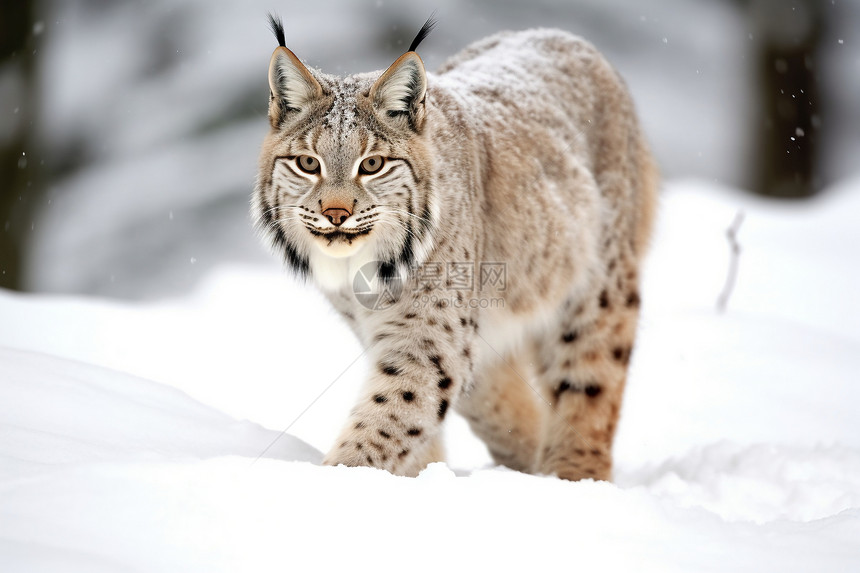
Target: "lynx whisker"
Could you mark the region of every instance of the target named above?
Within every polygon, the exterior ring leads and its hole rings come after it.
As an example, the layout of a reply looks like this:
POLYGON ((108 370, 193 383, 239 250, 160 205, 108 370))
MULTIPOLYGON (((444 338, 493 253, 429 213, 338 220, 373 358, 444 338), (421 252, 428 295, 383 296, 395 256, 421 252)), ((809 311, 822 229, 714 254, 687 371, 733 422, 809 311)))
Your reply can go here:
POLYGON ((410 212, 405 209, 399 208, 393 205, 381 205, 378 207, 382 207, 388 209, 388 212, 395 213, 401 215, 408 216, 416 219, 428 225, 432 225, 432 222, 426 218, 415 214, 410 212))

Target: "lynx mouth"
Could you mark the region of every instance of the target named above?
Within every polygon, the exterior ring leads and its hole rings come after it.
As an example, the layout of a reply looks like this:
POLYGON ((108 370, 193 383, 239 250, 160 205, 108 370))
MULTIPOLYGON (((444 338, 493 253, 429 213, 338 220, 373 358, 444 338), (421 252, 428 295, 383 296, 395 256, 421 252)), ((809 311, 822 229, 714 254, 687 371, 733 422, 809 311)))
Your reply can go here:
POLYGON ((352 245, 354 241, 368 235, 371 231, 371 227, 358 230, 336 230, 329 232, 324 232, 314 229, 309 229, 312 235, 326 242, 326 246, 331 246, 337 244, 341 245, 345 244, 352 245))

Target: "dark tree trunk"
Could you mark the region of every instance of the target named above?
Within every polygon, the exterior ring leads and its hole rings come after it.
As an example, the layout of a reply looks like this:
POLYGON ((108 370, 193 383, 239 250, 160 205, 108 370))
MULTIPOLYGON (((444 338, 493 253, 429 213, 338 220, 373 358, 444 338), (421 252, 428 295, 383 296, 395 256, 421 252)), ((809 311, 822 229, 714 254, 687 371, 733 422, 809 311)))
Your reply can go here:
POLYGON ((758 36, 757 62, 760 81, 760 121, 756 129, 755 190, 760 194, 782 197, 806 197, 816 192, 819 186, 816 159, 820 137, 819 56, 819 45, 822 35, 823 10, 821 0, 752 0, 753 24, 758 36))
POLYGON ((2 113, 7 116, 0 128, 8 131, 0 141, 0 287, 21 289, 24 242, 30 227, 29 218, 30 188, 34 179, 31 175, 37 166, 27 150, 33 115, 36 104, 33 86, 34 71, 33 36, 33 2, 17 0, 9 2, 0 2, 0 73, 4 74, 3 81, 2 113))

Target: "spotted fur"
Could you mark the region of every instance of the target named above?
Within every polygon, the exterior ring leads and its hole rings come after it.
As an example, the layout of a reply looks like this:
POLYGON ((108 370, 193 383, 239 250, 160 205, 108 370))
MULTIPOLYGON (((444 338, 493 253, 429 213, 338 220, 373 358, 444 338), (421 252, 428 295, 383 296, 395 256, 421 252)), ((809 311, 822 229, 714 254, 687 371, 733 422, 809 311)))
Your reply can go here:
POLYGON ((412 49, 384 71, 337 78, 306 67, 282 44, 275 50, 270 65, 269 131, 263 144, 252 208, 259 228, 294 273, 315 282, 344 317, 367 350, 372 366, 365 388, 325 463, 374 466, 410 476, 443 454, 439 429, 452 408, 463 414, 498 462, 525 472, 552 474, 568 479, 611 479, 612 444, 634 341, 640 302, 639 269, 651 228, 658 180, 623 80, 588 42, 557 30, 532 30, 495 35, 470 46, 430 75, 412 49), (372 306, 352 291, 356 275, 369 269, 390 291, 372 306), (363 166, 365 159, 383 157, 384 167, 370 174, 363 166), (471 283, 462 277, 471 264, 471 283))

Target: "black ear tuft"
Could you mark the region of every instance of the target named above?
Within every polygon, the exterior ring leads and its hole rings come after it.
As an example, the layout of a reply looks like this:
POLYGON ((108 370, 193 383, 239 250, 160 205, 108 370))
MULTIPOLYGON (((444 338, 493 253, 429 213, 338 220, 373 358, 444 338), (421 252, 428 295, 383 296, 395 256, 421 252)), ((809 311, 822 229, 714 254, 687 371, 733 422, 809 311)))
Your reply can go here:
POLYGON ((408 51, 415 52, 418 46, 430 33, 436 25, 437 21, 435 17, 436 12, 434 11, 426 21, 412 42, 408 51))
POLYGON ((280 46, 285 47, 285 36, 282 21, 280 17, 272 14, 273 13, 268 13, 268 18, 270 26, 272 31, 275 35, 278 41, 280 46))

